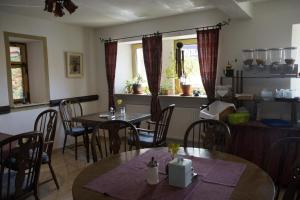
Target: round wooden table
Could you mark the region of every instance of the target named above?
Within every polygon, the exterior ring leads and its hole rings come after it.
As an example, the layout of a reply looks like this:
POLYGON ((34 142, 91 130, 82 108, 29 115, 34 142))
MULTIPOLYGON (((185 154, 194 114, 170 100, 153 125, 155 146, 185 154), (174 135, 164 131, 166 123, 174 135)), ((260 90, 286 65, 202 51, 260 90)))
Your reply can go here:
MULTIPOLYGON (((194 148, 189 148, 185 149, 181 148, 178 154, 183 155, 192 155, 198 157, 206 158, 217 159, 242 163, 246 164, 247 167, 241 176, 238 184, 231 195, 231 200, 273 200, 275 193, 275 188, 272 179, 261 169, 254 164, 248 161, 233 155, 228 154, 215 151, 213 152, 204 149, 194 148)), ((150 149, 142 149, 138 151, 130 151, 114 155, 89 166, 80 173, 76 178, 73 184, 72 191, 74 200, 103 200, 114 199, 104 195, 84 188, 83 186, 91 181, 100 175, 105 173, 116 167, 149 150, 150 149)))

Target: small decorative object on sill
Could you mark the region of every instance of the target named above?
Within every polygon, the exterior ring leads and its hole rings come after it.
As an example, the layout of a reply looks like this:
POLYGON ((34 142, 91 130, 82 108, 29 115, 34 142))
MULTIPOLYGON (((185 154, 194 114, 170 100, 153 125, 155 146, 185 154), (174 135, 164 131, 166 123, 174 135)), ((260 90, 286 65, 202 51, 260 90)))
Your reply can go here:
POLYGON ((228 60, 228 63, 225 68, 225 76, 228 77, 233 77, 234 73, 234 71, 232 67, 232 66, 228 60))
POLYGON ((67 9, 70 14, 72 14, 78 7, 70 0, 45 0, 45 6, 44 11, 53 12, 55 16, 61 17, 65 14, 63 10, 64 8, 67 9))
POLYGON ((169 184, 176 187, 185 188, 190 184, 192 183, 193 174, 192 161, 189 159, 180 158, 176 158, 174 159, 168 163, 168 174, 169 184))
POLYGON ((144 81, 141 75, 138 74, 137 76, 132 79, 134 80, 129 81, 131 80, 126 81, 126 85, 125 88, 128 92, 129 91, 129 87, 131 86, 133 94, 143 94, 143 91, 142 84, 144 81))
POLYGON ((158 168, 158 164, 157 161, 154 160, 154 157, 152 157, 150 162, 147 164, 148 168, 147 171, 147 175, 146 179, 148 184, 153 185, 158 184, 159 182, 158 168))

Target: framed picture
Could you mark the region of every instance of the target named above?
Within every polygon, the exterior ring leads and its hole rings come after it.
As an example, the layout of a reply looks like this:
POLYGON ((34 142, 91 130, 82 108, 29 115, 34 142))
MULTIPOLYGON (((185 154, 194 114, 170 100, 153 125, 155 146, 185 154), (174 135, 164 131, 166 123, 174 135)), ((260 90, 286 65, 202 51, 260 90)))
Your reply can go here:
POLYGON ((72 78, 79 78, 83 77, 83 55, 82 53, 70 52, 66 52, 66 58, 67 60, 66 65, 67 77, 72 78))

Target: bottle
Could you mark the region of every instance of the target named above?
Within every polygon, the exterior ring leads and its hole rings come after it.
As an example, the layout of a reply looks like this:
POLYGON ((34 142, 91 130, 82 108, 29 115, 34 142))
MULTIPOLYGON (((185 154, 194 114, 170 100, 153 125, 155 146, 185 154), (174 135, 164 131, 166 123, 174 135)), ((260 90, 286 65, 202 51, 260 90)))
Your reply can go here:
POLYGON ((148 166, 147 173, 147 183, 151 185, 154 185, 159 183, 158 169, 158 165, 157 161, 154 160, 154 157, 152 157, 150 162, 146 165, 148 166))
POLYGON ((115 112, 113 107, 110 107, 110 112, 111 116, 115 116, 115 112))

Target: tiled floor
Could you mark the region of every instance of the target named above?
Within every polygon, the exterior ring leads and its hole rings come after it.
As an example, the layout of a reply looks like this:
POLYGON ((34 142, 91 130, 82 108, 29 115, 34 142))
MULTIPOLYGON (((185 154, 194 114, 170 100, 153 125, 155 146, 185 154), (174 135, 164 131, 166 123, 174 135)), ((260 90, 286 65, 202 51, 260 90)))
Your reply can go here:
MULTIPOLYGON (((52 159, 52 164, 54 169, 60 186, 60 190, 57 190, 54 182, 53 181, 43 184, 39 186, 39 196, 41 200, 72 200, 72 185, 74 180, 79 173, 83 169, 88 165, 86 161, 85 152, 83 147, 79 147, 78 158, 76 162, 74 154, 74 150, 70 149, 66 149, 65 154, 62 154, 61 150, 57 150, 53 152, 52 159)), ((51 178, 51 174, 47 165, 43 165, 41 171, 40 178, 40 182, 47 179, 51 178)), ((35 198, 31 197, 27 200, 32 200, 35 198)), ((93 162, 91 160, 90 164, 93 162)))

